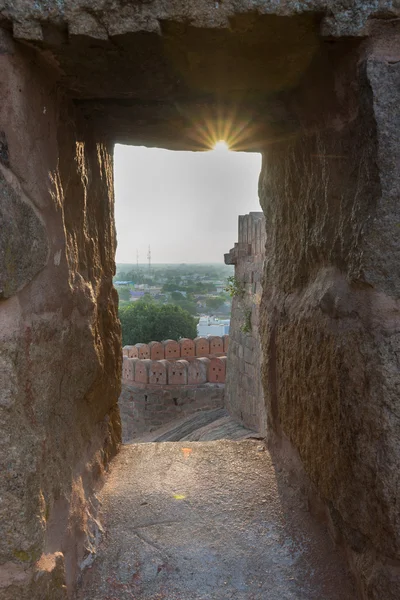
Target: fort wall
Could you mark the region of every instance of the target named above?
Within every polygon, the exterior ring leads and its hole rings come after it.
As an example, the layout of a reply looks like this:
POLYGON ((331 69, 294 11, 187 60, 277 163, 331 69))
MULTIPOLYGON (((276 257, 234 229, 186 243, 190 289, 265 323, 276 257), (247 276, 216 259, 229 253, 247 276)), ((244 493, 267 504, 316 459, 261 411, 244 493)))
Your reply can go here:
POLYGON ((137 384, 161 386, 197 385, 209 382, 216 383, 225 384, 226 374, 226 367, 227 361, 226 356, 215 356, 194 358, 190 361, 182 359, 171 361, 163 359, 156 361, 147 359, 130 358, 123 356, 122 382, 128 384, 133 383, 137 384))
POLYGON ((238 241, 225 257, 225 263, 234 265, 235 269, 229 345, 227 367, 226 406, 233 416, 250 428, 266 434, 267 424, 267 417, 261 378, 262 360, 262 353, 259 326, 260 308, 262 293, 262 279, 266 240, 264 215, 260 212, 239 216, 238 225, 238 241))
POLYGON ((122 442, 127 443, 132 442, 141 434, 155 430, 177 419, 188 416, 197 412, 220 408, 224 406, 225 385, 218 383, 199 383, 195 385, 168 385, 164 386, 148 384, 127 383, 123 382, 119 403, 122 426, 122 442))
POLYGON ((227 354, 229 343, 229 335, 220 336, 196 337, 195 339, 183 338, 178 341, 174 340, 167 340, 160 342, 156 341, 152 341, 148 344, 140 343, 133 345, 127 345, 123 347, 123 357, 156 360, 166 359, 167 360, 175 360, 183 358, 187 360, 191 360, 197 357, 203 357, 225 355, 227 354))
POLYGON ((152 341, 148 344, 141 343, 123 347, 122 390, 119 400, 122 428, 122 438, 125 443, 132 441, 143 433, 152 431, 170 422, 198 411, 224 407, 227 361, 226 352, 229 346, 229 336, 199 337, 195 339, 168 340, 161 342, 152 341))

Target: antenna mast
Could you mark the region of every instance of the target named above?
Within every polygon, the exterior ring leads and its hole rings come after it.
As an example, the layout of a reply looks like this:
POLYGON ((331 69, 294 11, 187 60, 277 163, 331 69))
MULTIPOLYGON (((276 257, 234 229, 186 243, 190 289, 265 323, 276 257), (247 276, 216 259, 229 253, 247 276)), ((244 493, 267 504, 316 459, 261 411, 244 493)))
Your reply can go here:
POLYGON ((139 253, 137 248, 136 253, 136 257, 137 271, 139 268, 139 253))
POLYGON ((151 248, 149 244, 147 257, 148 261, 148 270, 150 276, 151 270, 151 248))

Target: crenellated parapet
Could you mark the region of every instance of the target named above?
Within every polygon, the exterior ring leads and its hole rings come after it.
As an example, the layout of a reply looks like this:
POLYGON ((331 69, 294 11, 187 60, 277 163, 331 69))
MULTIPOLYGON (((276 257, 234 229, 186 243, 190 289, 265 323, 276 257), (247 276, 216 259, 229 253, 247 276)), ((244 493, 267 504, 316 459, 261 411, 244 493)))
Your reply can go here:
POLYGON ((122 382, 127 385, 172 386, 195 386, 207 383, 224 384, 226 373, 226 356, 229 345, 229 335, 222 336, 198 337, 194 339, 182 338, 178 341, 174 340, 166 340, 162 342, 153 341, 148 344, 139 343, 134 345, 128 345, 123 348, 123 361, 122 382))
POLYGON ((199 357, 220 356, 227 354, 229 343, 229 335, 222 336, 198 337, 194 339, 182 338, 178 341, 172 340, 166 340, 162 342, 152 341, 148 344, 139 343, 134 345, 126 345, 123 349, 123 356, 128 358, 149 359, 154 361, 163 360, 175 360, 184 359, 189 361, 199 357))
POLYGON ((165 359, 157 360, 123 357, 122 380, 125 385, 175 386, 195 386, 207 383, 221 384, 225 384, 226 368, 226 356, 215 356, 210 355, 209 357, 192 357, 192 360, 179 359, 171 361, 165 359))

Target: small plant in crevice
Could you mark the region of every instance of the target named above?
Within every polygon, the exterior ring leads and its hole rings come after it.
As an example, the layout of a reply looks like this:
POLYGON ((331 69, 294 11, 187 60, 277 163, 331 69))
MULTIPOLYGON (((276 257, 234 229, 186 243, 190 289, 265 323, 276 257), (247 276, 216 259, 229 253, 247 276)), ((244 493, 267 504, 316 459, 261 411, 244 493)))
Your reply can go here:
POLYGON ((242 324, 241 329, 242 333, 250 333, 252 330, 252 325, 251 321, 252 311, 251 309, 247 309, 245 313, 243 326, 242 324))
POLYGON ((235 276, 231 276, 227 278, 227 284, 225 288, 225 291, 229 293, 231 297, 237 297, 242 298, 245 292, 245 288, 243 283, 235 276))

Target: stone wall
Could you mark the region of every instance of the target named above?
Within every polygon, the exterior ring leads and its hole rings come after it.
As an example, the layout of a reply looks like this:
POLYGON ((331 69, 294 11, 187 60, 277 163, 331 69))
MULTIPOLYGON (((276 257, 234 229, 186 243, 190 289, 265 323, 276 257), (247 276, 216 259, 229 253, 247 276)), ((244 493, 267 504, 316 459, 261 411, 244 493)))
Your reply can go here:
POLYGON ((148 344, 140 343, 123 347, 123 358, 122 381, 129 384, 138 383, 167 386, 168 385, 195 385, 207 383, 225 383, 227 359, 226 355, 229 345, 229 335, 222 336, 198 337, 193 340, 184 337, 178 341, 172 340, 166 340, 162 342, 153 341, 148 344))
POLYGON ((120 437, 117 403, 120 386, 120 331, 117 315, 117 297, 112 286, 114 267, 115 235, 113 221, 113 189, 112 146, 93 136, 91 129, 57 85, 58 73, 29 49, 17 45, 5 30, 0 29, 0 321, 0 596, 2 600, 60 600, 66 597, 65 583, 71 588, 79 574, 79 566, 88 561, 96 529, 96 505, 93 492, 105 465, 116 450, 120 437))
POLYGON ((123 356, 122 381, 130 384, 132 383, 157 386, 196 385, 207 383, 225 383, 226 375, 227 356, 216 356, 193 358, 190 361, 182 359, 153 361, 149 359, 128 358, 123 356))
POLYGON ((161 342, 140 343, 123 347, 122 390, 119 400, 121 416, 123 441, 128 442, 145 432, 149 432, 177 419, 201 410, 207 410, 223 407, 224 401, 227 357, 222 353, 229 348, 229 336, 211 336, 210 338, 200 337, 193 340, 184 337, 178 341, 168 340, 161 342))
POLYGON ((134 442, 138 435, 152 431, 175 420, 195 413, 200 411, 224 407, 224 399, 225 385, 208 383, 188 386, 184 385, 175 386, 171 385, 166 386, 144 385, 123 382, 119 403, 122 426, 122 438, 124 443, 134 442))
POLYGON ((224 407, 224 401, 227 357, 222 353, 229 348, 229 336, 211 336, 210 338, 200 337, 193 340, 184 337, 178 341, 170 340, 125 346, 123 350, 122 391, 119 399, 122 427, 122 436, 125 443, 133 440, 140 434, 151 431, 179 418, 188 416, 200 410, 207 410, 224 407))
POLYGON ((400 250, 400 194, 398 133, 400 126, 400 31, 376 25, 375 38, 364 44, 327 45, 296 94, 289 100, 298 126, 297 134, 276 144, 264 153, 259 195, 266 215, 267 240, 262 308, 263 378, 271 443, 275 442, 279 454, 310 478, 312 495, 320 496, 335 539, 346 548, 363 600, 394 600, 400 597, 400 515, 399 508, 400 470, 399 354, 400 350, 399 274, 400 250))
POLYGON ((252 213, 239 217, 239 226, 238 241, 230 253, 225 255, 225 263, 235 265, 235 291, 232 304, 230 335, 230 341, 228 353, 226 387, 226 406, 232 415, 250 428, 266 435, 267 419, 261 378, 262 360, 262 353, 259 327, 263 269, 265 252, 265 221, 263 213, 252 213))

